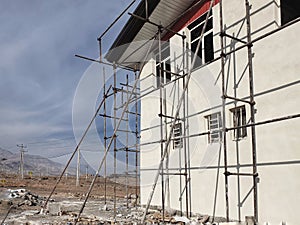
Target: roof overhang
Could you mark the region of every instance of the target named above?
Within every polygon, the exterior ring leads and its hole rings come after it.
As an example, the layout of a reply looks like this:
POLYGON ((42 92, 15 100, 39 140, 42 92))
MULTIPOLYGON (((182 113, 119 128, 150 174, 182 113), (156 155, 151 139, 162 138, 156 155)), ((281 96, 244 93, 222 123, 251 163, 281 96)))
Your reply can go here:
MULTIPOLYGON (((134 16, 131 16, 110 48, 105 57, 109 62, 114 62, 118 64, 136 69, 140 69, 140 65, 144 60, 150 48, 154 48, 157 46, 151 42, 158 30, 158 27, 134 16)), ((167 27, 177 32, 195 15, 198 10, 210 1, 208 0, 152 0, 148 2, 148 16, 150 21, 156 24, 159 24, 163 27, 167 27)), ((133 14, 144 18, 146 17, 145 6, 145 1, 143 0, 141 2, 135 10, 133 14)), ((173 34, 163 29, 161 34, 162 40, 168 40, 173 34)))

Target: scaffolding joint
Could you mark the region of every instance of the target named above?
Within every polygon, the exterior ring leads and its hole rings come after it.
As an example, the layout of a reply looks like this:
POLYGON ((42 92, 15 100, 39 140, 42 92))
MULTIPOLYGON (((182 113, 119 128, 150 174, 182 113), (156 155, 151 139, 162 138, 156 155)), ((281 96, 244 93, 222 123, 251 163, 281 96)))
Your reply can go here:
POLYGON ((252 48, 253 46, 253 42, 250 42, 246 43, 246 44, 248 48, 252 48))
POLYGON ((224 53, 224 51, 221 51, 220 57, 226 57, 227 55, 228 54, 224 53))

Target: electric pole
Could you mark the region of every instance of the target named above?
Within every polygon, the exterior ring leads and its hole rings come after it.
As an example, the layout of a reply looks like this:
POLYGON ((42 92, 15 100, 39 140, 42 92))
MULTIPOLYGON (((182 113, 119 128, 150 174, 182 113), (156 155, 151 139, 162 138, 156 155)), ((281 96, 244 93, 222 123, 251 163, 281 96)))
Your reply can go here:
POLYGON ((27 146, 25 146, 22 144, 16 146, 20 148, 20 168, 21 178, 24 179, 24 152, 28 152, 23 149, 27 148, 27 146))
POLYGON ((78 147, 77 165, 77 169, 76 178, 76 186, 79 186, 80 172, 80 150, 78 147))
POLYGON ((88 178, 88 165, 86 165, 86 181, 88 178))

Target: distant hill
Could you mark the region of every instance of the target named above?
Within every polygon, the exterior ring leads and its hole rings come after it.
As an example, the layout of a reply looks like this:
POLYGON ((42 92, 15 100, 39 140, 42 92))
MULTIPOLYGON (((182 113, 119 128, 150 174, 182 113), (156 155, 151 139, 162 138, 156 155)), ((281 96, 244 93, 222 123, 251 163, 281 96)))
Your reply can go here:
MULTIPOLYGON (((50 160, 41 156, 26 154, 25 152, 24 157, 24 173, 25 175, 29 173, 30 171, 34 175, 59 175, 62 171, 64 167, 65 166, 61 164, 50 160)), ((19 154, 15 154, 9 151, 2 148, 0 148, 0 169, 2 172, 9 173, 15 173, 15 174, 19 173, 20 167, 20 156, 19 154)), ((76 168, 72 167, 71 167, 69 168, 68 169, 68 174, 73 175, 77 174, 76 173, 76 168)))

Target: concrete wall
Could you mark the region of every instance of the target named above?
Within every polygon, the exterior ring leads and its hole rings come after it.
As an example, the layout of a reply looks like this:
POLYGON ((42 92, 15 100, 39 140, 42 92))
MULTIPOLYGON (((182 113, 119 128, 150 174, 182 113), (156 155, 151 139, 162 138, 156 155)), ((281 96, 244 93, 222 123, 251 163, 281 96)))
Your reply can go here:
MULTIPOLYGON (((292 120, 264 125, 256 127, 258 168, 259 178, 258 191, 259 221, 275 224, 285 221, 289 224, 297 224, 300 198, 300 182, 298 178, 300 171, 299 133, 300 119, 292 120)), ((299 77, 300 66, 298 54, 300 47, 298 40, 300 32, 300 24, 295 24, 254 44, 253 48, 254 84, 256 107, 256 122, 299 113, 298 97, 300 93, 299 85, 300 81, 299 77)), ((225 216, 224 172, 222 143, 209 144, 207 135, 188 139, 189 153, 191 172, 191 180, 192 212, 220 216, 225 216)), ((189 116, 186 122, 190 135, 207 131, 207 123, 205 116, 215 112, 221 111, 221 93, 220 60, 192 72, 186 103, 186 107, 189 116)), ((247 50, 243 49, 229 56, 226 61, 227 95, 248 99, 249 95, 249 88, 247 50)), ((237 220, 244 220, 245 216, 253 215, 253 207, 252 178, 229 176, 229 185, 230 218, 237 220)), ((280 26, 280 10, 278 1, 265 0, 263 1, 251 1, 252 6, 251 15, 253 38, 257 37, 280 26)), ((141 143, 160 140, 159 97, 159 89, 142 98, 141 107, 141 143)), ((251 132, 248 127, 246 137, 238 141, 234 140, 232 131, 227 133, 229 171, 251 173, 252 169, 251 142, 251 132)), ((141 146, 141 204, 146 204, 158 166, 161 154, 160 143, 141 146)), ((243 1, 235 1, 223 0, 224 21, 227 33, 246 41, 245 7, 243 1)), ((184 187, 184 176, 173 175, 165 178, 166 202, 167 207, 185 210, 185 193, 181 205, 179 199, 180 193, 184 187)), ((183 84, 181 79, 166 86, 165 91, 167 110, 167 115, 174 115, 183 84)), ((155 68, 155 61, 150 61, 143 70, 141 85, 142 94, 155 89, 156 85, 155 68)), ((173 149, 172 143, 169 149, 169 172, 185 172, 178 169, 184 165, 184 149, 173 149)), ((181 38, 175 35, 170 41, 171 47, 172 70, 182 68, 182 57, 181 38)), ((219 57, 219 4, 213 8, 214 26, 214 43, 215 57, 219 57)), ((226 109, 226 127, 232 127, 233 123, 230 109, 235 107, 235 103, 228 99, 226 109)), ((156 187, 151 205, 161 205, 161 182, 156 187)), ((237 48, 241 44, 226 38, 227 50, 237 48)), ((247 122, 250 118, 250 105, 237 101, 236 105, 246 105, 247 122)), ((163 130, 164 134, 169 131, 171 119, 167 119, 167 129, 163 130)), ((182 29, 188 35, 188 29, 182 29)), ((179 116, 183 117, 182 109, 179 116)))

